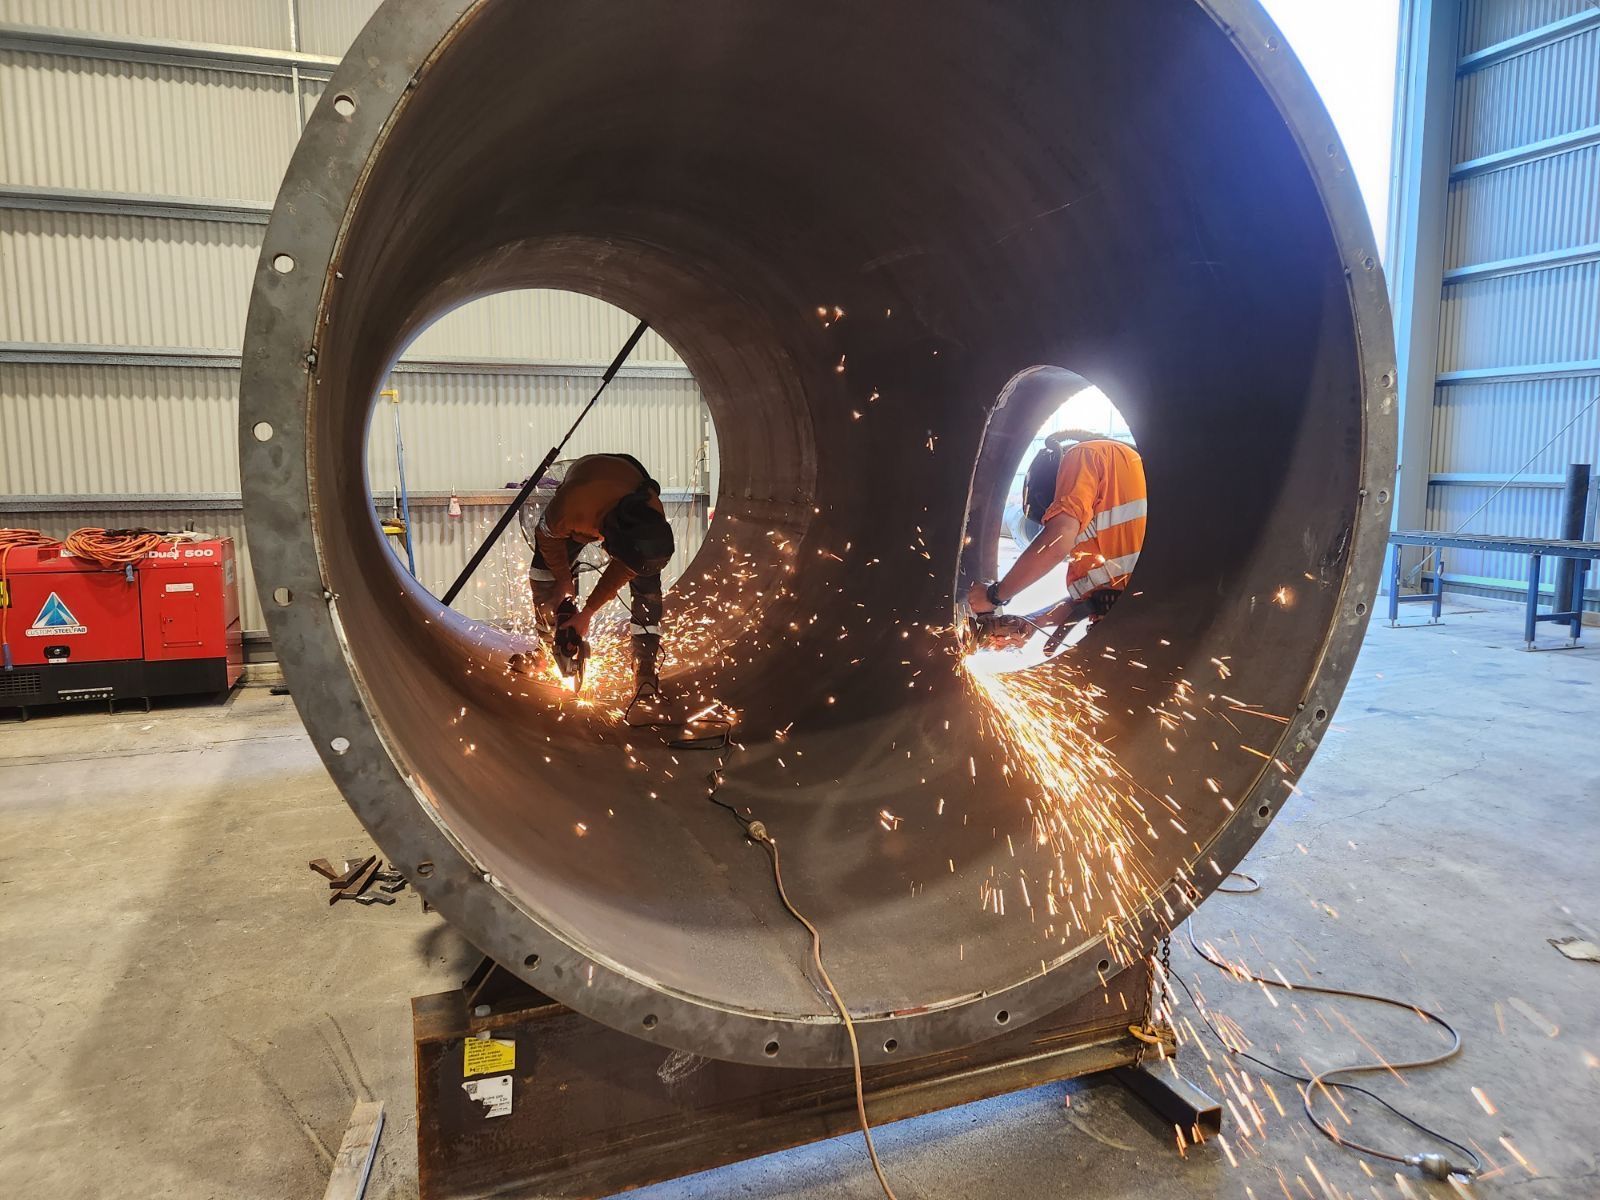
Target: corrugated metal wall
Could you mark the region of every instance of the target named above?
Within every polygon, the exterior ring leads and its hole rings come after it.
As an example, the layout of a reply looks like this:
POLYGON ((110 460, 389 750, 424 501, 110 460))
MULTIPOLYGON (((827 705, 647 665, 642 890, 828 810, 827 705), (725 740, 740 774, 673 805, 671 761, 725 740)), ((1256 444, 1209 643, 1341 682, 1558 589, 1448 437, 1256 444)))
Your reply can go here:
MULTIPOLYGON (((266 215, 304 119, 322 93, 328 71, 379 3, 365 0, 0 0, 0 521, 62 533, 81 524, 187 526, 242 538, 236 446, 238 355, 266 215)), ((465 560, 469 533, 490 524, 497 489, 526 473, 565 429, 634 325, 631 317, 598 301, 559 293, 519 292, 484 298, 447 315, 418 338, 395 371, 420 578, 441 588, 465 560), (444 516, 451 490, 465 499, 462 518, 444 516)), ((711 478, 709 415, 680 358, 655 334, 647 337, 569 449, 575 454, 603 448, 629 451, 648 461, 667 490, 685 564, 702 537, 711 478)), ((391 409, 378 409, 367 458, 374 492, 386 498, 396 482, 391 409)), ((503 542, 497 575, 518 575, 525 550, 514 535, 503 542)), ((263 630, 260 606, 246 572, 246 627, 263 630)))
MULTIPOLYGON (((1446 212, 1444 277, 1426 520, 1431 529, 1541 536, 1557 536, 1565 465, 1600 459, 1600 309, 1600 10, 1589 0, 1464 0, 1451 142, 1453 153, 1446 212)), ((1524 596, 1526 562, 1503 555, 1456 552, 1447 561, 1447 577, 1465 589, 1524 596)))
MULTIPOLYGON (((448 497, 436 495, 413 507, 412 533, 419 578, 436 595, 446 589, 500 514, 507 496, 503 493, 461 496, 461 517, 448 516, 448 497)), ((514 523, 481 567, 473 581, 457 600, 456 609, 476 619, 502 621, 510 613, 514 624, 522 624, 530 615, 527 608, 529 547, 514 523)), ((669 500, 664 505, 681 550, 664 578, 668 587, 697 547, 707 523, 705 499, 669 500)))

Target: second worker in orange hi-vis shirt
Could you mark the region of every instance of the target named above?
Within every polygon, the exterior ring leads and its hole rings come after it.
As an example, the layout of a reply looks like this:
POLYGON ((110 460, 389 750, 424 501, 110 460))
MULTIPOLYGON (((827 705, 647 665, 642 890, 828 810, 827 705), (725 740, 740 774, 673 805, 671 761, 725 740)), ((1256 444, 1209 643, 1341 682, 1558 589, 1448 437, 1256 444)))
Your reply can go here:
POLYGON ((1065 561, 1067 602, 1086 615, 1103 616, 1123 590, 1138 561, 1145 534, 1147 504, 1145 475, 1141 458, 1130 446, 1108 439, 1092 439, 1073 444, 1063 452, 1057 474, 1054 500, 1044 516, 1043 528, 1000 581, 973 584, 967 597, 973 613, 994 612, 1065 561))

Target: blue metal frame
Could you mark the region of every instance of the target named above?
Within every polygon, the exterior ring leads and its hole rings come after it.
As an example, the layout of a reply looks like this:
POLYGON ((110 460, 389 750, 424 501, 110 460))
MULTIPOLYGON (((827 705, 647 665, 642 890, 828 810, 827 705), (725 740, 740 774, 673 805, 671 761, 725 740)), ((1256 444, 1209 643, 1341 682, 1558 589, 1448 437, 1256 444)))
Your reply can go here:
MULTIPOLYGON (((1401 556, 1397 551, 1390 554, 1391 572, 1389 592, 1389 620, 1391 628, 1398 628, 1399 604, 1430 602, 1433 607, 1428 625, 1441 623, 1444 586, 1445 563, 1442 552, 1436 555, 1436 568, 1433 578, 1433 591, 1411 595, 1401 596, 1403 569, 1401 556)), ((1396 542, 1391 535, 1391 547, 1409 543, 1396 542)))
POLYGON ((1600 543, 1555 539, 1524 538, 1502 535, 1460 534, 1420 531, 1392 532, 1388 540, 1392 548, 1405 545, 1430 547, 1439 552, 1433 591, 1410 596, 1399 595, 1402 578, 1400 555, 1393 553, 1390 580, 1389 619, 1392 627, 1397 626, 1400 603, 1432 603, 1432 625, 1440 621, 1444 588, 1444 547, 1528 555, 1530 561, 1524 631, 1526 649, 1536 649, 1537 626, 1541 623, 1567 625, 1571 636, 1570 646, 1578 646, 1581 640, 1585 583, 1590 564, 1600 562, 1600 543), (1550 613, 1539 613, 1542 562, 1546 557, 1576 560, 1571 593, 1566 597, 1554 596, 1550 613))

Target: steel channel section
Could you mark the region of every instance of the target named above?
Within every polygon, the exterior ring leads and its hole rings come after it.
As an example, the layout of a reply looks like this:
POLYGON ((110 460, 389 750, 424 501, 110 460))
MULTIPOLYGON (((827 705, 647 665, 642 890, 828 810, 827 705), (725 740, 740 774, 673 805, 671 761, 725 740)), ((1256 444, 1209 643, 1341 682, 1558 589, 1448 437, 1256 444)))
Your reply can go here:
MULTIPOLYGON (((1143 673, 1084 656, 1124 768, 1149 785, 1197 798, 1215 773, 1234 806, 1186 805, 1187 840, 1169 835, 1136 864, 1157 882, 1125 920, 1126 942, 1152 944, 1254 844, 1310 758, 1348 681, 1383 561, 1395 466, 1395 356, 1385 289, 1365 211, 1332 123, 1281 36, 1252 1, 1138 0, 1113 6, 956 2, 734 7, 393 0, 377 12, 334 75, 296 150, 265 236, 242 356, 241 463, 247 526, 272 637, 300 712, 332 776, 385 855, 479 948, 564 1005, 638 1037, 723 1060, 803 1068, 846 1063, 844 1030, 804 971, 806 938, 777 908, 765 860, 693 781, 651 800, 604 735, 555 728, 490 685, 506 647, 419 592, 380 546, 359 466, 371 396, 407 339, 449 306, 506 286, 566 287, 613 301, 651 322, 694 370, 716 421, 723 460, 716 519, 689 577, 712 576, 735 554, 792 583, 729 624, 720 694, 743 710, 749 751, 729 765, 726 795, 757 810, 782 843, 790 888, 823 928, 830 967, 858 1018, 867 1062, 922 1056, 978 1042, 1102 988, 1111 954, 1098 936, 1047 943, 1022 915, 1000 923, 978 906, 982 868, 1024 811, 1021 790, 1003 780, 935 626, 949 623, 967 531, 981 541, 998 529, 998 495, 1028 414, 988 411, 1011 372, 1054 361, 1104 385, 1128 414, 1151 472, 1151 533, 1135 584, 1104 633, 1145 660, 1143 673), (1217 657, 1231 655, 1229 692, 1288 718, 1264 743, 1281 766, 1164 749, 1153 722, 1128 719, 1151 680, 1203 682, 1217 657), (935 756, 972 820, 939 823, 905 747, 935 756), (836 630, 848 619, 863 671, 806 636, 809 618, 836 630), (765 732, 788 723, 809 770, 795 787, 765 732), (572 826, 599 795, 616 815, 580 841, 572 826), (880 808, 907 814, 893 841, 876 831, 880 808), (833 302, 851 317, 824 330, 814 306, 833 302), (906 686, 905 658, 927 669, 926 692, 906 686), (468 709, 476 753, 448 722, 468 709), (875 387, 883 398, 866 420, 849 416, 875 387), (1275 586, 1293 586, 1295 606, 1269 605, 1275 586), (904 553, 921 528, 930 558, 904 553), (853 565, 826 558, 851 543, 853 565)), ((1016 852, 1041 878, 1049 867, 1026 844, 1016 852)))

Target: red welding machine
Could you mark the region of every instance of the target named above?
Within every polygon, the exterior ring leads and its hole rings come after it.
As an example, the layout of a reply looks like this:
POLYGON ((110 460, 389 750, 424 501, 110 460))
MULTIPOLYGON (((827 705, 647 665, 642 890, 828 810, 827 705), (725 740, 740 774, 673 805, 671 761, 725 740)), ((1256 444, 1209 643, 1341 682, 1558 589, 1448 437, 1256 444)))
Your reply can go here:
POLYGON ((0 602, 5 659, 0 669, 0 708, 28 708, 54 703, 228 692, 243 673, 242 640, 235 555, 232 539, 168 543, 127 567, 105 568, 58 545, 16 547, 8 553, 0 602))

